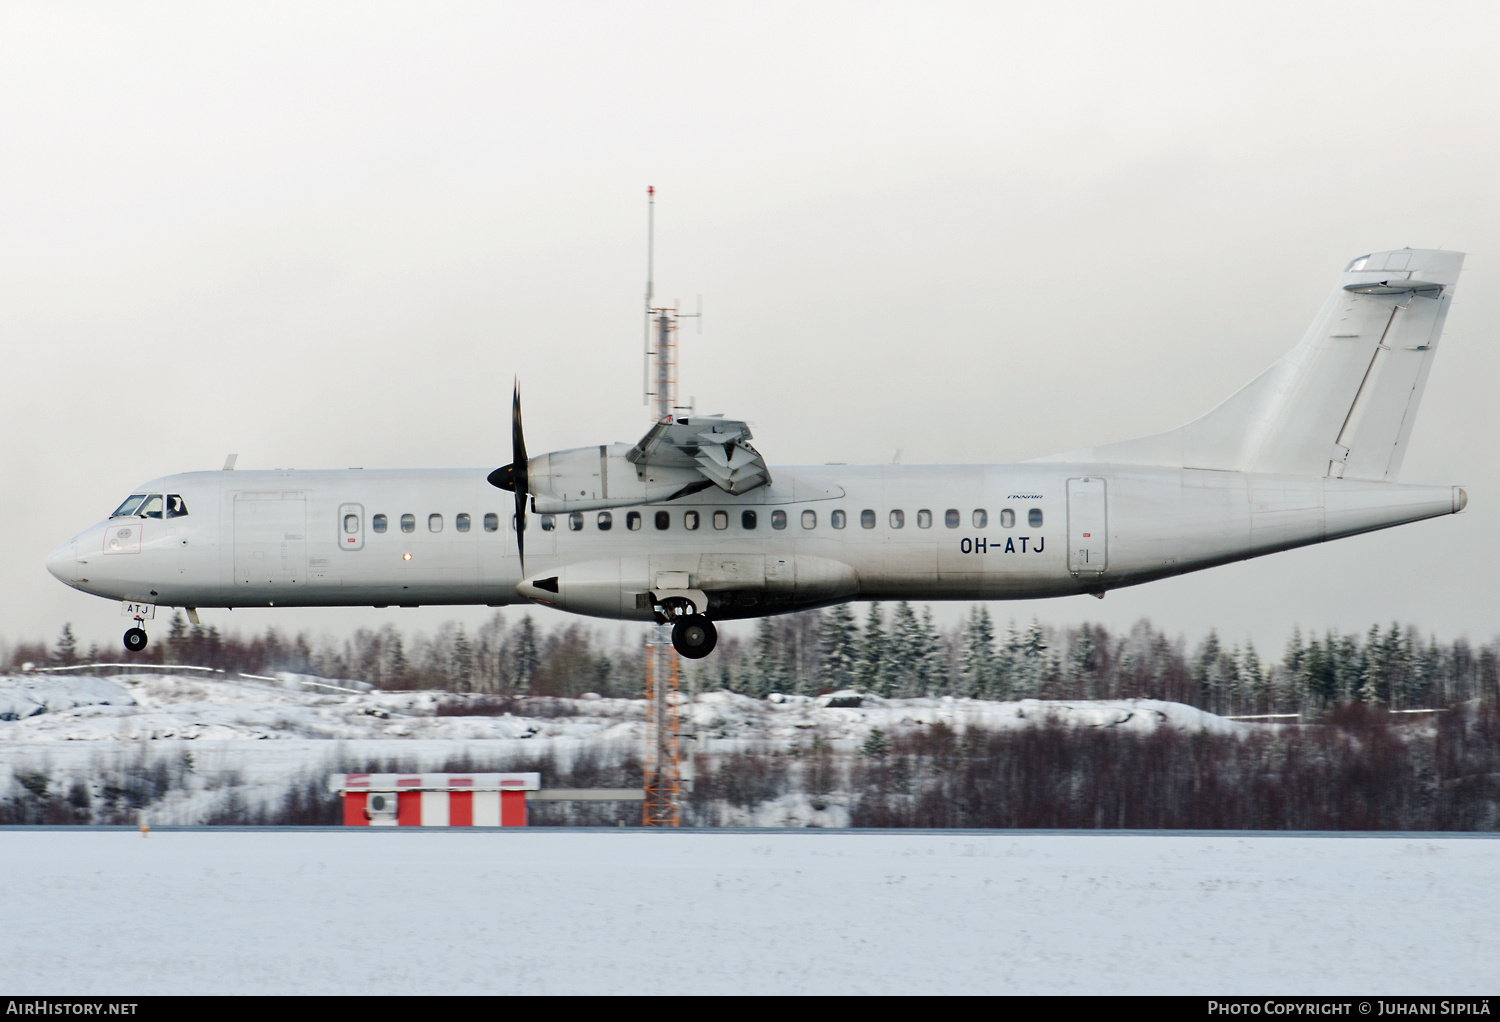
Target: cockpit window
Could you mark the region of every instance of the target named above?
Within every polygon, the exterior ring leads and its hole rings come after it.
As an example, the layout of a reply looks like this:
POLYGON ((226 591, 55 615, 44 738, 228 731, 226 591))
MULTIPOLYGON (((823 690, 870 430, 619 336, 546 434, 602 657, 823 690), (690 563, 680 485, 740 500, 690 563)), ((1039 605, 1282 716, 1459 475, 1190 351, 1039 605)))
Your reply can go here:
POLYGON ((147 497, 143 494, 130 495, 109 517, 131 516, 135 514, 138 507, 147 497))
POLYGON ((161 519, 163 515, 164 498, 159 494, 151 494, 135 513, 142 517, 161 519))
POLYGON ((188 512, 182 497, 177 494, 168 494, 166 500, 166 518, 173 518, 186 516, 188 512))

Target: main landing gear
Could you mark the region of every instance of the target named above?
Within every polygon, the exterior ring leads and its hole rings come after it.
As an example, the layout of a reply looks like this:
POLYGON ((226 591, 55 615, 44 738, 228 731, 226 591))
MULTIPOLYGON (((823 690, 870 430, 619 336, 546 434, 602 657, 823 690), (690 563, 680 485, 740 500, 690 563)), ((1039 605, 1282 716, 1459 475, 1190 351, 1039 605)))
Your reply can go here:
POLYGON ((127 650, 131 652, 138 652, 144 649, 148 642, 148 635, 141 627, 132 627, 124 633, 123 641, 127 650))
POLYGON ((689 659, 702 659, 712 652, 717 642, 717 631, 714 625, 705 615, 698 613, 693 603, 686 598, 673 598, 661 602, 658 620, 672 625, 671 637, 674 648, 681 655, 689 659))
POLYGON ((715 647, 717 640, 717 631, 713 623, 704 615, 694 614, 679 619, 673 624, 672 637, 673 646, 680 655, 690 659, 700 659, 706 657, 715 647))

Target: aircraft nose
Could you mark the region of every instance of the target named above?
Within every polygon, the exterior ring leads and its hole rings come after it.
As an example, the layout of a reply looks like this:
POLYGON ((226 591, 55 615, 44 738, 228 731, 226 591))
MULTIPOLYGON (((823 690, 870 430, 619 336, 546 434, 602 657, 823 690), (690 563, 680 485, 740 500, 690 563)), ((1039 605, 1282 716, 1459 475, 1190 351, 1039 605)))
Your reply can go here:
POLYGON ((48 571, 61 581, 70 585, 77 579, 77 549, 76 538, 57 547, 46 559, 46 564, 48 571))

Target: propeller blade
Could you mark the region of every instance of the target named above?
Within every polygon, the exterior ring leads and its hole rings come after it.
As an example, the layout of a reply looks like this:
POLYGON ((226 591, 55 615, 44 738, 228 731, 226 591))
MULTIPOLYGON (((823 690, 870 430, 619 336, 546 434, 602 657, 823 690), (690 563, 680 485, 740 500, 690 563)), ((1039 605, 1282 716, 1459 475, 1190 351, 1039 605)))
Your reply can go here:
POLYGON ((521 568, 524 576, 524 535, 527 499, 529 495, 528 474, 528 459, 524 439, 519 384, 516 380, 513 401, 512 432, 513 460, 511 464, 495 470, 487 476, 487 481, 495 487, 513 492, 515 496, 515 525, 521 568))

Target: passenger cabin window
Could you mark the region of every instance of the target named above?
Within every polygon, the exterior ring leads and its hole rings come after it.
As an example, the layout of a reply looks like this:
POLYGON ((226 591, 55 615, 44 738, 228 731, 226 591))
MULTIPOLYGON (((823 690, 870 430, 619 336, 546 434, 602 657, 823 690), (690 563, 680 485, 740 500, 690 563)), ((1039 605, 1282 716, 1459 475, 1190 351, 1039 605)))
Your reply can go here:
POLYGON ((959 527, 961 520, 960 512, 956 509, 950 508, 945 511, 944 523, 946 528, 954 529, 959 527))
POLYGON ((459 513, 455 519, 455 526, 457 531, 465 533, 471 530, 471 516, 466 513, 459 513))
POLYGON ((1001 527, 1006 529, 1013 528, 1015 524, 1015 514, 1013 509, 1007 508, 1000 511, 1000 523, 1001 527))
POLYGON ((554 531, 556 527, 556 516, 549 514, 540 516, 540 526, 543 531, 554 531))
POLYGON ((714 511, 712 520, 714 529, 719 530, 727 529, 728 525, 728 515, 726 511, 714 511))
POLYGON ((803 529, 814 529, 817 524, 817 514, 815 510, 808 509, 801 512, 801 525, 803 529))
POLYGON ((846 528, 847 518, 846 512, 840 509, 831 512, 830 521, 832 528, 840 530, 846 528))
POLYGON ((163 515, 163 509, 164 503, 162 495, 152 494, 145 501, 137 512, 140 517, 161 519, 163 515))
POLYGON ((639 531, 642 527, 642 517, 640 513, 635 511, 627 512, 626 524, 629 531, 639 531))
POLYGON ((747 509, 743 511, 741 516, 742 526, 745 530, 754 530, 757 526, 757 515, 755 511, 747 509))
POLYGON ((166 517, 168 519, 187 516, 188 512, 182 497, 177 494, 168 494, 166 502, 166 517))
POLYGON ((1039 508, 1033 508, 1028 511, 1028 526, 1032 528, 1040 528, 1043 524, 1043 511, 1039 508))
POLYGON ((862 528, 867 529, 874 529, 876 522, 876 515, 874 511, 870 509, 861 511, 860 522, 862 528))
POLYGON ((415 516, 412 514, 402 514, 400 521, 401 529, 403 533, 413 533, 415 530, 415 516))
POLYGON ((773 529, 782 530, 786 528, 787 524, 787 516, 784 510, 774 510, 771 516, 771 525, 773 529))
POLYGON ((932 511, 926 509, 917 511, 917 524, 919 528, 926 529, 932 527, 932 511))
POLYGON ((431 533, 440 533, 443 529, 444 525, 443 516, 440 514, 430 514, 428 518, 428 528, 431 533))
POLYGON ((499 517, 497 513, 486 513, 483 520, 484 530, 488 532, 496 532, 499 528, 499 517))
POLYGON ((972 514, 972 523, 975 528, 985 528, 988 524, 988 518, 987 511, 983 509, 975 509, 972 514))
POLYGON ((386 514, 375 514, 372 519, 372 527, 374 532, 379 533, 386 533, 388 525, 388 520, 386 514))
POLYGON ((144 494, 130 495, 110 516, 111 518, 116 517, 135 515, 137 509, 146 498, 144 494))
POLYGON ((358 533, 359 529, 359 516, 356 514, 345 514, 343 521, 343 528, 345 533, 352 535, 358 533))
POLYGON ((657 530, 665 530, 669 528, 671 523, 671 517, 669 512, 665 511, 657 511, 654 516, 654 525, 657 530))
POLYGON ((569 514, 567 521, 569 531, 582 531, 584 524, 584 515, 580 512, 574 512, 569 514))
POLYGON ((607 531, 611 530, 613 522, 612 513, 607 511, 601 511, 597 516, 597 526, 600 531, 607 531))
POLYGON ((697 530, 700 525, 700 516, 698 511, 686 511, 684 513, 683 524, 685 529, 691 531, 697 530))
POLYGON ((889 517, 890 527, 894 529, 899 529, 904 527, 905 521, 904 511, 900 510, 891 510, 889 517))
POLYGON ((512 513, 511 520, 511 525, 512 531, 519 532, 524 532, 528 526, 527 517, 525 514, 518 516, 512 513))

